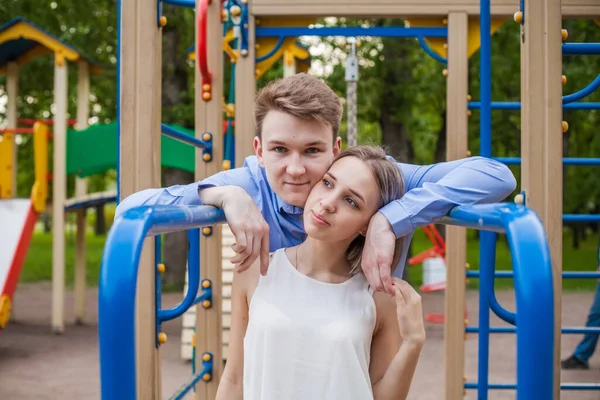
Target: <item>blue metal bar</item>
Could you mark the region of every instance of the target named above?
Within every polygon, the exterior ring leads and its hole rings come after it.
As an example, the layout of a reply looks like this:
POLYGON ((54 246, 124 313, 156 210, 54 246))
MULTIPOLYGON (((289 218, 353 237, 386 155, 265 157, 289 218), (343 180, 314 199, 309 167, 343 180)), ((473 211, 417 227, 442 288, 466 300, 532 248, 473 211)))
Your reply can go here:
POLYGON ((212 143, 196 138, 180 131, 176 129, 165 124, 161 124, 161 132, 165 135, 172 138, 193 146, 204 149, 208 149, 212 148, 212 143))
POLYGON ((564 43, 562 46, 562 55, 600 55, 600 43, 564 43))
MULTIPOLYGON (((583 383, 581 384, 573 383, 560 384, 560 389, 563 390, 600 390, 600 384, 590 383, 583 383)), ((503 390, 513 390, 517 388, 517 385, 511 384, 503 384, 497 383, 495 384, 490 384, 488 389, 503 390)), ((473 382, 466 382, 464 387, 467 389, 477 389, 477 383, 473 382)))
POLYGON ((439 55, 433 51, 425 41, 423 37, 419 35, 418 40, 421 46, 427 54, 439 62, 447 64, 447 59, 439 55))
POLYGON ((328 36, 359 37, 369 36, 378 37, 447 37, 447 27, 441 27, 424 28, 418 27, 372 27, 368 28, 362 27, 318 27, 313 28, 303 27, 257 27, 255 32, 256 38, 265 37, 280 37, 319 36, 324 37, 328 36))
MULTIPOLYGON (((600 165, 600 158, 571 158, 565 157, 567 158, 563 158, 563 165, 580 165, 593 166, 600 165)), ((494 159, 507 165, 521 165, 521 157, 494 157, 494 159)))
POLYGON ((168 400, 179 400, 183 399, 186 394, 191 390, 202 377, 204 374, 209 372, 206 367, 198 373, 192 375, 190 379, 179 388, 168 400))
POLYGON ((489 304, 491 309, 494 313, 496 315, 504 321, 513 325, 516 325, 516 318, 517 318, 516 314, 507 310, 500 305, 495 295, 495 292, 492 285, 492 290, 490 294, 489 300, 489 304))
POLYGON ((193 301, 193 305, 195 305, 203 301, 208 299, 212 299, 212 287, 211 287, 207 289, 204 289, 203 293, 199 296, 193 301))
POLYGON ((480 237, 480 251, 481 279, 479 291, 479 323, 478 358, 478 376, 479 378, 477 391, 479 400, 486 400, 488 397, 489 357, 490 304, 489 300, 494 290, 494 269, 496 250, 496 240, 497 234, 494 232, 481 232, 480 237))
POLYGON ((491 124, 491 64, 491 39, 490 26, 491 22, 490 9, 490 0, 480 0, 480 7, 480 96, 481 102, 480 113, 480 154, 484 157, 491 157, 492 153, 491 124))
MULTIPOLYGON (((600 328, 595 327, 591 328, 590 327, 570 328, 565 327, 561 329, 561 334, 581 334, 596 333, 600 334, 600 328)), ((513 333, 517 332, 517 328, 513 327, 490 327, 488 330, 489 333, 493 333, 504 334, 513 333)), ((476 326, 468 326, 464 329, 466 333, 478 333, 480 330, 480 328, 476 326)))
POLYGON ((224 214, 221 210, 208 206, 162 206, 140 207, 129 210, 115 220, 107 237, 102 259, 98 299, 100 371, 101 377, 101 395, 103 400, 136 399, 135 327, 135 302, 139 261, 144 239, 148 236, 180 230, 185 230, 225 222, 224 214))
POLYGON ((563 222, 600 222, 600 214, 563 214, 563 222))
POLYGON ((583 89, 579 91, 569 95, 563 97, 563 104, 568 104, 574 102, 583 98, 587 96, 596 90, 600 85, 600 73, 590 84, 583 89))
MULTIPOLYGON (((579 110, 600 109, 600 102, 571 102, 573 103, 563 104, 563 109, 568 110, 579 110)), ((507 110, 518 110, 522 107, 519 102, 492 102, 492 109, 507 110)), ((481 106, 481 102, 474 101, 468 103, 469 109, 479 109, 481 106)))
POLYGON ((158 335, 161 331, 161 322, 159 316, 159 312, 162 307, 162 292, 161 275, 158 269, 158 264, 161 263, 162 254, 161 247, 161 235, 156 235, 155 238, 155 316, 156 320, 155 327, 155 345, 158 349, 159 344, 158 339, 158 335))
POLYGON ((518 399, 543 400, 552 398, 554 377, 553 371, 554 365, 554 298, 552 270, 548 245, 544 228, 538 216, 530 208, 512 203, 502 203, 459 207, 452 209, 447 217, 442 219, 442 223, 501 233, 506 231, 515 277, 515 289, 517 316, 517 373, 518 399))
POLYGON ((257 63, 267 59, 277 52, 280 48, 284 42, 286 37, 284 36, 280 36, 274 48, 268 53, 261 57, 256 58, 257 63))
MULTIPOLYGON (((562 272, 562 279, 600 279, 600 272, 562 272)), ((502 271, 496 271, 494 275, 495 278, 513 278, 513 272, 509 270, 504 270, 502 271)), ((466 272, 466 277, 473 278, 478 278, 480 275, 479 271, 470 271, 470 270, 466 272)))
POLYGON ((199 288, 200 272, 200 251, 199 246, 200 234, 200 230, 197 228, 188 230, 188 241, 189 245, 188 252, 188 288, 185 296, 181 303, 173 308, 165 310, 159 310, 157 322, 160 321, 160 323, 177 318, 187 311, 194 303, 195 298, 199 288))
POLYGON ((193 8, 197 5, 196 4, 195 0, 162 0, 164 3, 173 5, 178 6, 193 8))
MULTIPOLYGON (((121 183, 120 168, 121 151, 120 147, 121 139, 121 73, 119 72, 116 75, 116 152, 116 205, 118 206, 120 202, 121 183)), ((121 41, 122 31, 121 27, 122 21, 121 12, 122 14, 121 0, 117 0, 117 35, 116 58, 116 71, 120 71, 121 63, 121 41)))

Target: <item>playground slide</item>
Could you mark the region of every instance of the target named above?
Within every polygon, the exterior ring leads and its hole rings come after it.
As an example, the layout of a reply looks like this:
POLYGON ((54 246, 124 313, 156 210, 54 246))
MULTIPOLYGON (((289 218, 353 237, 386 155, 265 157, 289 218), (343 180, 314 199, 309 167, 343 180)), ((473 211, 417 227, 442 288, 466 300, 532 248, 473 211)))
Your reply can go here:
MULTIPOLYGON (((15 291, 39 213, 45 209, 48 190, 47 177, 48 153, 48 126, 37 122, 34 126, 34 147, 35 179, 30 198, 0 198, 0 329, 4 328, 9 321, 12 305, 12 298, 15 291)), ((10 178, 10 174, 1 175, 0 186, 13 187, 10 178)), ((13 167, 9 164, 4 166, 9 170, 13 167)))
POLYGON ((0 206, 0 317, 0 328, 4 328, 8 322, 10 315, 12 299, 26 255, 33 232, 38 213, 34 209, 31 199, 0 199, 0 206))

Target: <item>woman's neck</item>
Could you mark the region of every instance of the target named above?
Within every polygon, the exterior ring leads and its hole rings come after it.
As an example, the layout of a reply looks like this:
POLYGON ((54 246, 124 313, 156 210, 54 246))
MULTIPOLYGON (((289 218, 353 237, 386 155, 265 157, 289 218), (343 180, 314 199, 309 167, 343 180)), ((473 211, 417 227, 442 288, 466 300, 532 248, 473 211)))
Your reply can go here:
POLYGON ((350 267, 346 257, 346 252, 350 243, 332 242, 325 242, 308 237, 303 243, 296 247, 290 256, 295 257, 296 268, 301 272, 306 275, 314 278, 320 280, 334 283, 338 281, 347 279, 349 277, 350 267))

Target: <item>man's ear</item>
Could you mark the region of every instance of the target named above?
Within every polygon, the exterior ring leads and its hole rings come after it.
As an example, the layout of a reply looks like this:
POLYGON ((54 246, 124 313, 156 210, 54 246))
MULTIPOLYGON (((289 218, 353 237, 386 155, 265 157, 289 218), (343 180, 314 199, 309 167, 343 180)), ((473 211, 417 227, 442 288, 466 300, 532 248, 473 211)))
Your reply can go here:
POLYGON ((335 141, 333 147, 333 153, 334 157, 338 157, 336 156, 340 153, 342 145, 342 141, 340 137, 338 136, 335 141))
POLYGON ((253 141, 253 146, 255 154, 258 160, 260 166, 264 168, 263 153, 263 149, 261 141, 259 137, 257 136, 256 135, 253 141))

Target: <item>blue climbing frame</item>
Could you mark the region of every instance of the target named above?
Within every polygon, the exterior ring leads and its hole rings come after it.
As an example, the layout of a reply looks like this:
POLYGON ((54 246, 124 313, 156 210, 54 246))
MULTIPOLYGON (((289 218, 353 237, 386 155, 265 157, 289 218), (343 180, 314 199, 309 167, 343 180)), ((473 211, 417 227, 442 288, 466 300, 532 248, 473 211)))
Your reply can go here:
MULTIPOLYGON (((515 268, 516 266, 513 253, 513 271, 494 271, 496 234, 482 232, 480 239, 480 271, 467 271, 467 277, 480 278, 479 301, 479 326, 466 326, 466 332, 479 334, 478 382, 465 382, 465 389, 478 389, 478 399, 487 399, 489 389, 517 389, 518 398, 522 398, 517 385, 488 382, 489 349, 489 335, 493 333, 519 333, 518 322, 517 328, 505 327, 490 327, 489 313, 490 309, 503 320, 511 324, 521 318, 501 307, 496 298, 493 284, 494 278, 515 278, 515 286, 520 285, 520 278, 515 268)), ((480 0, 480 36, 481 40, 480 55, 480 102, 468 102, 469 109, 480 109, 480 155, 492 158, 491 123, 491 113, 492 109, 519 110, 521 106, 520 102, 493 102, 491 98, 491 61, 490 0, 480 0)), ((586 103, 576 102, 590 94, 600 86, 600 73, 587 87, 575 93, 563 97, 563 109, 600 109, 600 103, 586 103)), ((600 44, 567 43, 562 46, 564 55, 579 55, 600 54, 600 44)), ((583 215, 563 214, 563 222, 600 222, 600 215, 583 215)), ((600 165, 600 158, 563 158, 563 165, 600 165)), ((600 384, 578 384, 570 383, 560 385, 561 390, 600 390, 600 384)), ((563 279, 580 278, 600 278, 600 273, 586 272, 562 272, 563 279)), ((551 356, 534 360, 530 366, 531 371, 555 364, 551 356)), ((600 328, 564 328, 560 329, 563 334, 576 334, 600 332, 600 328)), ((520 165, 521 157, 500 157, 495 159, 508 165, 520 165)), ((524 1, 520 0, 520 11, 524 14, 524 1)), ((540 284, 531 290, 537 291, 546 287, 540 284)), ((552 393, 548 393, 546 398, 552 398, 552 393)), ((531 393, 523 398, 533 398, 531 393)), ((517 300, 517 310, 521 307, 517 300)), ((517 357, 521 356, 518 349, 517 357)), ((518 374, 521 367, 517 366, 518 374)), ((538 329, 538 334, 543 333, 538 329)))

